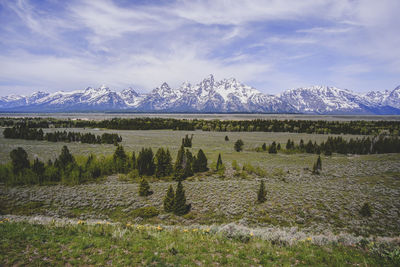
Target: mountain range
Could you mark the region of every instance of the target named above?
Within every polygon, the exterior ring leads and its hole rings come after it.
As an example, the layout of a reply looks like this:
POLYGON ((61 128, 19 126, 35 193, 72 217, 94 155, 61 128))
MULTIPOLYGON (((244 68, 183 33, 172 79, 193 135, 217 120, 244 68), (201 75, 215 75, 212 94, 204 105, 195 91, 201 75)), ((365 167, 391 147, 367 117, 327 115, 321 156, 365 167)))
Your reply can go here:
POLYGON ((400 86, 391 91, 372 91, 365 94, 356 93, 349 90, 326 86, 317 86, 287 90, 277 95, 265 94, 232 78, 219 81, 214 80, 213 74, 209 76, 196 85, 185 82, 178 88, 171 88, 166 82, 146 94, 139 93, 132 88, 128 88, 120 92, 114 91, 104 85, 98 88, 89 87, 83 90, 50 93, 38 91, 29 96, 17 95, 11 95, 0 97, 0 112, 128 112, 161 112, 224 113, 293 113, 316 114, 370 114, 387 115, 400 114, 400 86))

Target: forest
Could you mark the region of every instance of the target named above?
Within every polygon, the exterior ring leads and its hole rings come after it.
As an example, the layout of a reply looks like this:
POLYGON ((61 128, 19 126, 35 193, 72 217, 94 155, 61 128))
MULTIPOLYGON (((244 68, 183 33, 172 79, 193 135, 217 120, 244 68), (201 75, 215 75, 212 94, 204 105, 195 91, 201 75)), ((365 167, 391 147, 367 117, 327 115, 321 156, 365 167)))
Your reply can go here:
POLYGON ((11 185, 55 184, 60 183, 70 185, 75 185, 93 181, 110 174, 124 174, 131 179, 135 179, 141 177, 154 177, 162 179, 181 181, 199 172, 204 172, 208 170, 207 163, 207 158, 202 149, 199 149, 197 155, 193 155, 189 150, 184 148, 183 143, 177 154, 176 162, 173 162, 169 149, 159 148, 155 154, 154 154, 151 148, 142 148, 137 155, 134 151, 130 153, 125 151, 121 145, 118 145, 113 155, 97 157, 91 153, 89 156, 82 156, 77 159, 71 154, 67 146, 63 146, 61 153, 54 161, 43 162, 37 158, 30 162, 27 153, 23 148, 19 147, 10 152, 11 163, 0 165, 0 183, 11 185))
POLYGON ((54 142, 78 142, 92 144, 116 144, 122 141, 122 137, 117 134, 103 133, 101 136, 90 133, 84 133, 68 131, 59 131, 44 133, 42 129, 30 128, 24 125, 18 125, 11 128, 5 128, 2 135, 6 138, 15 139, 36 140, 40 141, 44 140, 54 142))
POLYGON ((398 136, 400 132, 400 121, 369 121, 363 120, 355 121, 302 120, 279 120, 275 119, 269 120, 258 119, 248 120, 213 120, 195 119, 191 120, 183 119, 161 118, 134 118, 130 119, 124 118, 115 118, 108 120, 70 120, 50 118, 0 118, 0 126, 4 127, 21 126, 29 128, 47 128, 51 127, 60 128, 98 128, 120 130, 159 130, 163 129, 176 130, 196 130, 226 132, 281 132, 298 133, 321 134, 343 134, 366 135, 377 135, 383 132, 398 136))

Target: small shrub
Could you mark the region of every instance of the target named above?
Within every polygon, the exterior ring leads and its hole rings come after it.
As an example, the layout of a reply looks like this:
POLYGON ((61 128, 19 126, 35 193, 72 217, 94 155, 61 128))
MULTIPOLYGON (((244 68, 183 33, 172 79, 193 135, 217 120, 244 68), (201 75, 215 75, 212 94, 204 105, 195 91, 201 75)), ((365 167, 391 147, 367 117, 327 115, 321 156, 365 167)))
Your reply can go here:
POLYGON ((159 215, 159 211, 153 206, 147 206, 149 207, 144 207, 133 210, 132 213, 133 217, 151 218, 159 215))
POLYGON ((360 211, 360 214, 364 217, 370 217, 372 214, 372 210, 369 204, 370 203, 365 202, 360 211))
POLYGON ((232 168, 236 171, 240 170, 240 166, 238 164, 236 160, 233 160, 232 163, 232 168))
POLYGON ((143 178, 142 178, 140 182, 139 191, 139 195, 142 196, 148 196, 154 193, 150 189, 150 187, 148 182, 143 178))

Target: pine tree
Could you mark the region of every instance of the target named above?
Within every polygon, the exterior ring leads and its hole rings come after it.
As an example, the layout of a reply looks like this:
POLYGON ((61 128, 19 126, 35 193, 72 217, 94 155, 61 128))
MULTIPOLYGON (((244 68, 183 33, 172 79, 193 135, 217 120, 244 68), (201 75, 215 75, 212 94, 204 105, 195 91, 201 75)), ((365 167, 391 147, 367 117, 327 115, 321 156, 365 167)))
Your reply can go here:
POLYGON ((220 168, 222 168, 223 163, 222 162, 221 154, 219 153, 217 161, 216 168, 217 172, 220 168))
POLYGON ((139 195, 142 196, 148 196, 154 193, 150 190, 150 186, 148 182, 143 178, 140 180, 139 191, 139 195))
POLYGON ((167 212, 173 212, 174 210, 174 203, 175 195, 174 190, 172 186, 171 184, 169 188, 163 202, 164 211, 167 212))
POLYGON ((270 146, 269 145, 268 153, 272 154, 276 154, 277 152, 276 142, 274 140, 270 146))
POLYGON ((56 166, 62 168, 60 169, 65 169, 68 164, 75 162, 75 160, 73 156, 71 155, 67 146, 63 146, 60 156, 58 158, 58 166, 56 166))
POLYGON ((239 152, 243 150, 243 148, 244 142, 240 139, 239 139, 235 142, 234 147, 235 151, 239 152))
POLYGON ((12 163, 12 168, 14 173, 16 174, 23 171, 24 169, 29 168, 30 164, 29 162, 27 153, 23 148, 19 147, 18 148, 11 151, 10 154, 11 159, 12 163))
POLYGON ((135 151, 132 152, 131 163, 132 169, 136 169, 137 167, 137 161, 135 151))
POLYGON ((281 148, 281 147, 280 143, 278 143, 277 148, 278 152, 281 148))
POLYGON ((188 177, 193 176, 193 157, 192 153, 187 149, 185 153, 186 161, 184 168, 184 178, 188 177))
POLYGON ((189 212, 191 208, 191 204, 187 205, 186 202, 185 192, 182 185, 181 181, 179 181, 177 187, 174 200, 174 213, 177 215, 183 215, 189 212))
POLYGON ((292 146, 292 144, 290 139, 289 138, 286 144, 286 150, 291 150, 292 148, 291 144, 292 146))
POLYGON ((176 160, 174 164, 174 175, 176 180, 178 180, 183 179, 184 173, 183 169, 184 171, 185 151, 183 144, 178 151, 176 160))
POLYGON ((266 151, 267 149, 266 143, 263 143, 262 148, 263 151, 266 151))
POLYGON ((261 203, 265 202, 266 198, 266 192, 265 187, 264 180, 261 180, 260 185, 257 196, 257 200, 260 204, 261 203))
POLYGON ((227 136, 225 136, 225 141, 229 141, 229 137, 227 136))
POLYGON ((172 162, 171 164, 172 159, 169 150, 164 150, 164 148, 159 148, 156 154, 155 158, 156 166, 156 170, 155 172, 157 177, 164 177, 170 175, 172 172, 172 162))
POLYGON ((32 166, 32 170, 37 176, 39 180, 39 183, 42 184, 44 177, 45 168, 45 164, 42 162, 37 158, 35 158, 34 163, 32 166))
POLYGON ((137 158, 137 167, 139 175, 145 175, 150 176, 154 174, 156 167, 154 161, 153 152, 151 148, 142 148, 137 158))
POLYGON ((194 172, 203 172, 208 170, 207 165, 207 158, 204 153, 202 149, 199 149, 197 156, 197 157, 194 158, 193 169, 194 172))
POLYGON ((114 167, 115 171, 119 172, 124 173, 127 171, 127 156, 122 145, 118 145, 113 155, 114 167))
POLYGON ((319 155, 317 161, 316 165, 316 169, 318 170, 322 170, 322 163, 321 158, 319 155))

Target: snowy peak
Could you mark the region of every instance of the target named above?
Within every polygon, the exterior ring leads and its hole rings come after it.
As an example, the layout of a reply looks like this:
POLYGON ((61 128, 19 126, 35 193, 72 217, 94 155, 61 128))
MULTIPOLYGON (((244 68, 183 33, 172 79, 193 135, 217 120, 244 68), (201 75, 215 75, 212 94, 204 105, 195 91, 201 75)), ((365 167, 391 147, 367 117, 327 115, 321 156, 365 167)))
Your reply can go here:
POLYGON ((0 111, 52 112, 110 111, 126 110, 140 112, 248 112, 271 113, 339 114, 400 114, 400 85, 391 91, 372 91, 363 95, 341 88, 326 86, 314 86, 302 88, 290 89, 278 95, 272 95, 264 94, 252 87, 232 78, 217 81, 213 75, 209 75, 198 83, 194 85, 188 82, 183 83, 179 88, 171 88, 167 83, 163 83, 148 94, 140 94, 130 87, 118 93, 105 85, 96 88, 88 87, 82 90, 67 92, 60 91, 54 93, 36 92, 29 96, 21 96, 13 95, 0 97, 0 111))
POLYGON ((347 112, 355 112, 357 113, 363 111, 360 105, 363 100, 361 96, 348 90, 334 87, 324 86, 314 86, 306 88, 291 89, 284 92, 280 95, 281 100, 290 104, 298 111, 304 113, 315 113, 319 114, 347 112))

